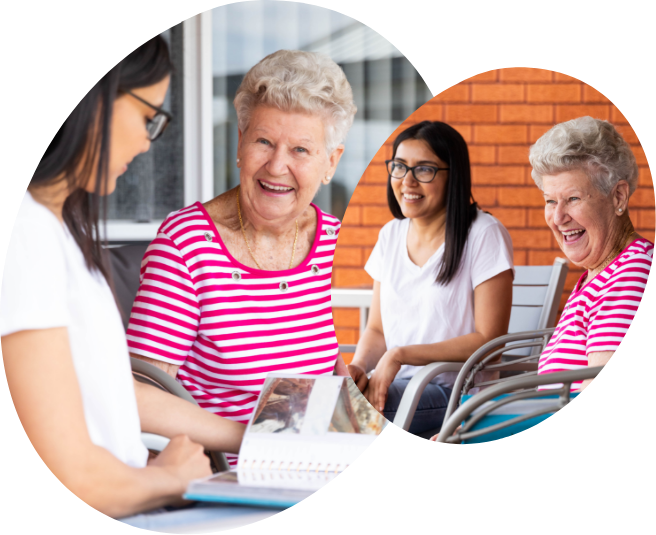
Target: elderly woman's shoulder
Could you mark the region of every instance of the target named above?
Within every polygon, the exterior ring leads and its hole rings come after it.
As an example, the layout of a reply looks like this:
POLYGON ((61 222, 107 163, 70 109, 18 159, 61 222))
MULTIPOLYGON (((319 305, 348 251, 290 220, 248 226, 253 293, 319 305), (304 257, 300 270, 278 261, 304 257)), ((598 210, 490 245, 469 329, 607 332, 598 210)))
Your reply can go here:
POLYGON ((620 266, 635 266, 644 265, 648 270, 651 266, 653 258, 654 244, 645 238, 638 238, 631 243, 620 255, 615 263, 620 266))

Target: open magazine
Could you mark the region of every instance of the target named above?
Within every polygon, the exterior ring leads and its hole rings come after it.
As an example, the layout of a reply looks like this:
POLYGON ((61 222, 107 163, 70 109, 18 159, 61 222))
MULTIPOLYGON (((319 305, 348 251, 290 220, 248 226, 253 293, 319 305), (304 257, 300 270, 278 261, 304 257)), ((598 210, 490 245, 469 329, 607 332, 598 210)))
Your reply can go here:
POLYGON ((237 469, 191 482, 185 495, 186 499, 280 507, 289 507, 308 496, 338 475, 368 447, 388 422, 366 400, 349 377, 268 374, 242 442, 237 469))

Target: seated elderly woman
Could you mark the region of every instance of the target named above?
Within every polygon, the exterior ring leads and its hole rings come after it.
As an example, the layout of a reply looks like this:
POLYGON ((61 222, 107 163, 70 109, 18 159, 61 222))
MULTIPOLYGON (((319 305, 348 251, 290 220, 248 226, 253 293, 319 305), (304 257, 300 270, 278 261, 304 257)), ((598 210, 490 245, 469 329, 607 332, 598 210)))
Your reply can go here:
MULTIPOLYGON (((157 365, 182 383, 203 408, 238 422, 248 422, 267 372, 331 374, 340 356, 332 319, 330 286, 334 249, 340 226, 339 220, 323 212, 311 202, 321 185, 330 183, 344 149, 342 145, 356 112, 351 88, 342 70, 330 58, 307 52, 281 50, 263 59, 247 73, 234 99, 239 129, 237 165, 240 170, 240 185, 203 204, 196 203, 171 214, 162 224, 142 263, 140 287, 132 311, 127 334, 132 355, 157 365)), ((343 375, 347 369, 339 359, 343 375)))
MULTIPOLYGON (((652 261, 653 244, 635 232, 628 213, 629 199, 637 187, 638 170, 635 158, 629 146, 610 123, 588 117, 583 117, 554 126, 531 147, 529 159, 533 168, 532 176, 545 198, 545 218, 559 245, 570 261, 585 270, 571 294, 552 338, 539 359, 539 373, 556 372, 606 364, 617 349, 629 327, 643 296, 652 261)), ((573 390, 584 389, 589 381, 572 385, 573 390)))

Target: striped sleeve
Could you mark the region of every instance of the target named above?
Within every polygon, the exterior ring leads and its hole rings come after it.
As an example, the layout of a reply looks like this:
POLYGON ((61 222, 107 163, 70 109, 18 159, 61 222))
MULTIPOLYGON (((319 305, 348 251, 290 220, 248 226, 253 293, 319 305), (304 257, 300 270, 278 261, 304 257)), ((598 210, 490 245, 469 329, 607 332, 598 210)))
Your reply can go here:
POLYGON ((589 312, 588 334, 586 342, 586 354, 604 351, 616 351, 629 328, 639 306, 644 293, 651 264, 651 257, 644 253, 632 255, 625 261, 620 263, 604 285, 606 291, 600 293, 599 299, 592 303, 589 312))
POLYGON ((160 229, 158 236, 149 246, 142 261, 140 286, 132 309, 127 332, 128 345, 131 352, 150 358, 177 365, 184 363, 197 337, 200 319, 200 310, 198 297, 189 270, 179 249, 169 236, 160 229))

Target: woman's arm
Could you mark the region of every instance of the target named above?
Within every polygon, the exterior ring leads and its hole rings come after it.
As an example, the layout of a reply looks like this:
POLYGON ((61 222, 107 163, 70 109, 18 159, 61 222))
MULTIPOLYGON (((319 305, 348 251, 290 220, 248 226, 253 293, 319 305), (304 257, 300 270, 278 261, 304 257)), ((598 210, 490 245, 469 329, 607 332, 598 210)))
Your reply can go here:
MULTIPOLYGON (((604 366, 607 364, 614 353, 614 351, 603 351, 601 352, 593 352, 588 354, 588 366, 591 367, 604 366)), ((581 383, 580 391, 582 391, 589 386, 593 379, 586 379, 581 383)))
POLYGON ((202 446, 193 443, 185 436, 176 437, 154 462, 145 468, 137 469, 124 464, 105 449, 92 443, 86 426, 81 395, 72 359, 66 327, 49 329, 23 331, 2 337, 3 360, 10 390, 19 418, 33 446, 46 465, 61 482, 87 504, 112 517, 121 517, 161 506, 179 499, 190 480, 210 474, 209 461, 203 454, 202 446))
POLYGON ((353 360, 347 367, 350 374, 359 389, 364 392, 367 386, 368 380, 366 374, 376 367, 377 363, 386 351, 386 347, 382 323, 382 319, 380 305, 380 282, 374 280, 374 286, 372 299, 366 328, 358 342, 353 360))
POLYGON ((134 353, 130 352, 130 356, 136 359, 141 360, 157 367, 175 379, 177 377, 177 373, 180 366, 157 360, 134 353))
POLYGON ((512 304, 512 271, 507 269, 477 286, 474 291, 474 308, 475 332, 433 344, 422 344, 397 347, 385 352, 376 367, 376 371, 369 383, 366 397, 379 411, 383 410, 386 401, 388 388, 403 364, 421 366, 434 362, 447 361, 464 362, 481 346, 499 336, 507 334, 512 304))

